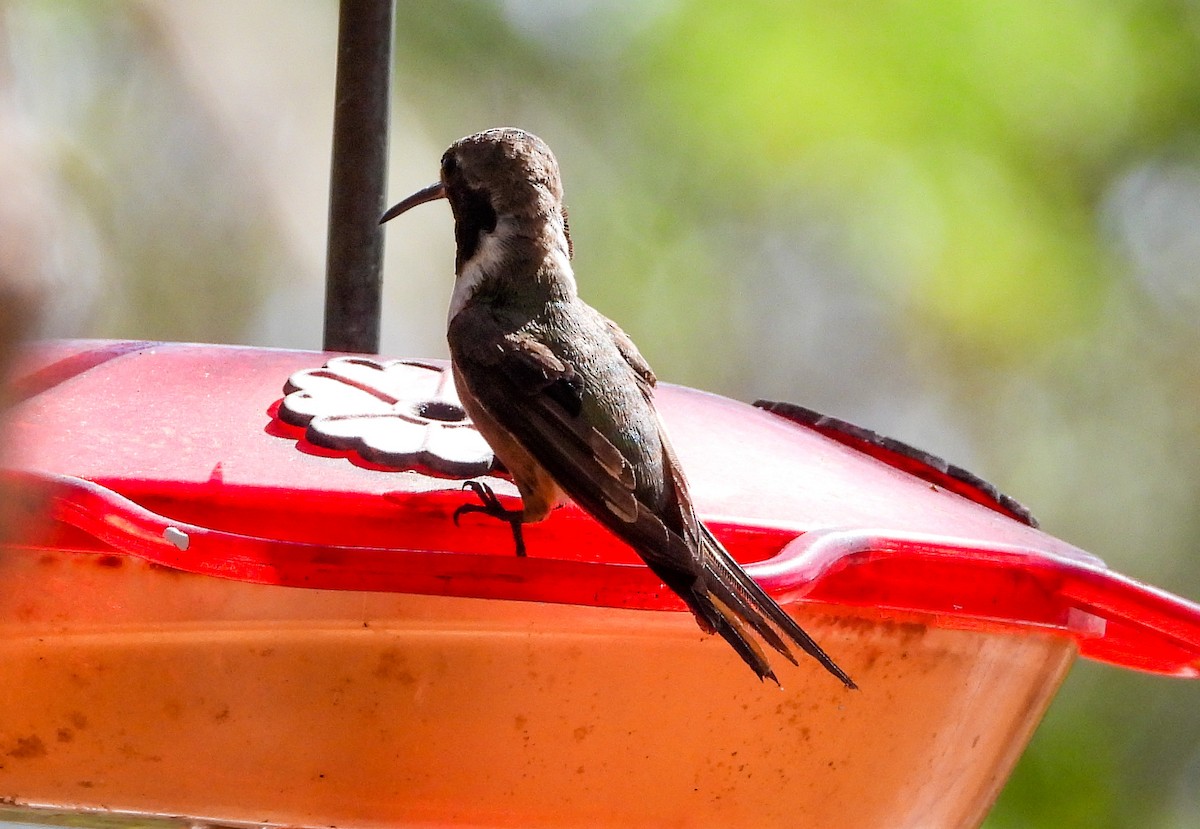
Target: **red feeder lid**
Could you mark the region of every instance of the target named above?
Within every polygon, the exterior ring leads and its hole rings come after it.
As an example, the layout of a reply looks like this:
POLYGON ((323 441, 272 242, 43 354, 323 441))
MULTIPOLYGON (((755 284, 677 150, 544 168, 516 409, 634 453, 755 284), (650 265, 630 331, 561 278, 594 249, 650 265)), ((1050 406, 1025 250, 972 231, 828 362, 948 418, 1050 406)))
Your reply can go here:
MULTIPOLYGON (((464 418, 443 363, 392 361, 309 352, 149 342, 67 341, 41 344, 28 352, 12 384, 20 401, 7 417, 5 475, 23 490, 47 494, 53 523, 27 532, 27 543, 137 556, 178 570, 252 582, 311 588, 405 592, 652 609, 684 609, 632 551, 571 505, 526 530, 529 557, 514 557, 507 526, 469 515, 457 529, 449 516, 462 501, 461 478, 488 473, 491 453, 464 418)), ((688 477, 700 513, 731 551, 775 598, 932 615, 938 625, 1011 630, 1056 629, 1076 638, 1083 655, 1126 667, 1189 678, 1200 674, 1200 606, 1107 570, 1100 560, 1035 528, 1024 509, 966 472, 905 446, 793 406, 762 403, 769 411, 689 389, 663 385, 656 398, 688 477)), ((515 487, 498 478, 497 492, 515 496, 515 487)))

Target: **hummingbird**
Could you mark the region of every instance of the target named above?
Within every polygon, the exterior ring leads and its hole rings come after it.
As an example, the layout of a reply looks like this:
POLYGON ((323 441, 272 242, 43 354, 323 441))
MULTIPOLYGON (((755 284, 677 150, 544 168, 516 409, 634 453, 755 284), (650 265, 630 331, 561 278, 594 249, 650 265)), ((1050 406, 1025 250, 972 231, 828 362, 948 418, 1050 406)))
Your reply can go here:
POLYGON ((448 314, 448 340, 453 378, 465 410, 511 476, 521 496, 521 509, 507 509, 484 482, 467 482, 479 502, 461 505, 454 514, 481 512, 510 524, 519 556, 524 553, 521 525, 545 519, 553 509, 571 500, 635 550, 661 581, 682 598, 704 631, 722 636, 761 680, 778 681, 759 639, 796 665, 789 641, 807 653, 851 689, 857 686, 818 644, 747 574, 697 516, 685 477, 654 403, 655 375, 632 341, 617 325, 580 299, 571 263, 573 253, 558 164, 549 147, 538 137, 516 128, 495 128, 453 142, 442 156, 439 179, 390 208, 380 219, 381 225, 420 204, 443 198, 449 201, 455 224, 456 276, 448 314))

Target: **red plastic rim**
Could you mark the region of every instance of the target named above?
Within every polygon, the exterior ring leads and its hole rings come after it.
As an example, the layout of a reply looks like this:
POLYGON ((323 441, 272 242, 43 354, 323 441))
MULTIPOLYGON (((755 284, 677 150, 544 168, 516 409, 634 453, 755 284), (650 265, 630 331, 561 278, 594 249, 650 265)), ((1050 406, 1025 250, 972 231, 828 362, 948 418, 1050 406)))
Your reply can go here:
MULTIPOLYGON (((1035 629, 1060 631, 1075 638, 1083 655, 1119 666, 1178 677, 1200 677, 1200 606, 1082 560, 1014 546, 990 546, 958 539, 857 530, 817 530, 798 535, 770 557, 747 564, 747 571, 781 602, 814 602, 884 612, 928 614, 944 627, 1010 630, 1035 629)), ((284 587, 414 593, 656 610, 684 610, 681 602, 642 565, 630 562, 516 557, 511 555, 336 545, 259 537, 202 527, 162 516, 99 484, 70 476, 9 472, 5 481, 25 492, 43 494, 55 521, 82 531, 97 544, 86 551, 117 552, 190 573, 284 587)), ((739 531, 713 522, 717 534, 739 531)), ((733 548, 737 535, 725 538, 733 548)))

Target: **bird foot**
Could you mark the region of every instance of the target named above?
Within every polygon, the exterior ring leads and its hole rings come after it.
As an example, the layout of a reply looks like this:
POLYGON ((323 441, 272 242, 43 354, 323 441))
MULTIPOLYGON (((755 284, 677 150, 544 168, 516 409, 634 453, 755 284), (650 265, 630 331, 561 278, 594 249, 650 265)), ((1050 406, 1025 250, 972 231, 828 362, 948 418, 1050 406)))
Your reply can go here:
POLYGON ((523 511, 506 509, 501 503, 490 486, 478 481, 471 480, 464 483, 462 488, 471 490, 480 500, 480 504, 463 504, 456 508, 452 515, 455 526, 459 525, 460 515, 467 513, 481 513, 509 523, 513 536, 516 555, 520 557, 527 556, 521 527, 523 522, 523 511))

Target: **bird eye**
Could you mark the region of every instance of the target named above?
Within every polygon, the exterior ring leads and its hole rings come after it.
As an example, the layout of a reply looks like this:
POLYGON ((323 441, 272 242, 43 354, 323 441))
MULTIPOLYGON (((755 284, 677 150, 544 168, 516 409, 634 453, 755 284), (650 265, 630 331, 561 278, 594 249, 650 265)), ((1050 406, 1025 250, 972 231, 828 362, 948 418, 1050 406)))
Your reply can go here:
POLYGON ((443 176, 449 176, 456 172, 458 167, 457 162, 454 156, 448 154, 442 158, 442 170, 443 176))

